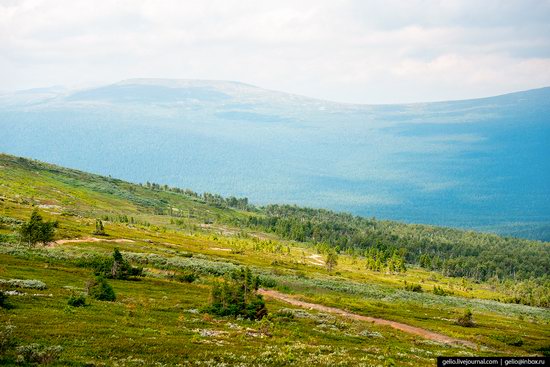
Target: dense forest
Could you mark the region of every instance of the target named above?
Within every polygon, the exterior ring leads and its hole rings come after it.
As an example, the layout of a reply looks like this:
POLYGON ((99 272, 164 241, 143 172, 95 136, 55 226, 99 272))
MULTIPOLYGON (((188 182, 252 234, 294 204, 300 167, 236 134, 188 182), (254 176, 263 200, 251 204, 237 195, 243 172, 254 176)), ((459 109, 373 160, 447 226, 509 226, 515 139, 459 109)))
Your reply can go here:
POLYGON ((362 256, 368 255, 373 248, 391 256, 396 251, 403 255, 408 263, 418 265, 428 269, 440 271, 445 275, 471 278, 477 280, 487 280, 491 278, 506 279, 523 279, 547 277, 550 267, 550 244, 514 238, 508 238, 490 234, 424 225, 406 224, 360 217, 345 213, 336 213, 328 210, 304 208, 286 205, 270 205, 261 209, 262 215, 253 215, 247 221, 247 226, 273 232, 287 239, 305 242, 326 243, 334 247, 339 251, 351 250, 362 256))

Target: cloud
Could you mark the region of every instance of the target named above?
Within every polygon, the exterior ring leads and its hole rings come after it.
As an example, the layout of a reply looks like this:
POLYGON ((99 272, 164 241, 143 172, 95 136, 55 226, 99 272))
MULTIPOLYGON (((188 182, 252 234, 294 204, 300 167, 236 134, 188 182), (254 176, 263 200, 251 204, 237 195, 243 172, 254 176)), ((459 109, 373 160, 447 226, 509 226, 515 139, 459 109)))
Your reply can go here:
POLYGON ((289 0, 267 1, 206 0, 201 2, 183 1, 123 0, 119 1, 47 0, 0 1, 0 77, 4 91, 57 84, 74 85, 93 82, 111 82, 134 77, 193 78, 237 80, 269 88, 340 101, 369 103, 408 102, 478 97, 550 85, 550 1, 395 1, 351 1, 307 0, 298 2, 289 0))

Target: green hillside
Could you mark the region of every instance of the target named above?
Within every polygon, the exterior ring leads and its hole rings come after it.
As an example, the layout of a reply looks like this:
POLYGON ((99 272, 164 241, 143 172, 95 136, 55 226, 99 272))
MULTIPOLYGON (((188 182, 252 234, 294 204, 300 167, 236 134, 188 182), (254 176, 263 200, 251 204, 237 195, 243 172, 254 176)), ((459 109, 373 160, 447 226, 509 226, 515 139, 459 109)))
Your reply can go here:
POLYGON ((276 205, 256 208, 244 199, 220 197, 151 183, 140 185, 7 155, 0 155, 0 289, 5 298, 0 309, 0 365, 36 362, 78 366, 203 365, 282 366, 286 365, 355 366, 432 366, 437 355, 546 355, 550 352, 549 244, 443 228, 367 219, 328 211, 276 205), (250 268, 269 313, 260 320, 218 315, 207 310, 216 287, 229 284, 244 267, 250 268), (113 287, 116 301, 95 300, 86 291, 100 266, 111 261, 116 247, 129 268, 142 268, 143 276, 113 276, 106 281, 113 287), (21 236, 34 210, 47 222, 55 223, 54 238, 45 244, 28 245, 21 236), (458 321, 468 309, 472 311, 474 327, 466 327, 458 321), (75 307, 73 301, 83 294, 87 306, 75 307), (328 267, 329 257, 336 261, 328 267))

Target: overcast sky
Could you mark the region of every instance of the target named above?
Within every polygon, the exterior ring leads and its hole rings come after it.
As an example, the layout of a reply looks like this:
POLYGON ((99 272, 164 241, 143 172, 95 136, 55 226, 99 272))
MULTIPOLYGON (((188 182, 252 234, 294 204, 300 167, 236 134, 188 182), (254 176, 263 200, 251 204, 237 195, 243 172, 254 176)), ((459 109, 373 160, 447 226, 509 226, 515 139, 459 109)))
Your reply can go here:
POLYGON ((235 80, 267 88, 343 102, 382 103, 460 99, 492 95, 550 85, 550 1, 508 0, 443 1, 291 0, 264 1, 210 0, 191 1, 177 0, 85 0, 0 0, 0 90, 5 91, 53 85, 80 86, 96 83, 109 83, 129 78, 146 77, 235 80))

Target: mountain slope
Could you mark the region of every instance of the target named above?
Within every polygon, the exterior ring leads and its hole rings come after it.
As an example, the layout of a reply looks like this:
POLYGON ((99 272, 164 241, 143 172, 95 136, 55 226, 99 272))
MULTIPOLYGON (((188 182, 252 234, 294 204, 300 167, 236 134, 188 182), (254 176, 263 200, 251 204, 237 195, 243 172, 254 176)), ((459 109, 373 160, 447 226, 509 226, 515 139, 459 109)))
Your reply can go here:
POLYGON ((550 87, 477 100, 399 105, 352 105, 335 103, 266 90, 236 82, 139 79, 81 91, 37 90, 0 97, 0 150, 138 182, 150 181, 230 195, 247 196, 254 203, 281 202, 350 211, 356 214, 421 223, 474 228, 547 240, 550 226, 550 163, 545 157, 550 156, 550 87))
MULTIPOLYGON (((459 253, 476 258, 475 250, 497 247, 492 260, 497 263, 549 261, 550 244, 427 226, 382 222, 332 212, 288 206, 251 207, 241 200, 220 198, 150 183, 141 185, 9 155, 0 155, 0 292, 6 292, 8 307, 0 303, 1 365, 20 365, 22 360, 42 356, 53 365, 181 365, 216 364, 252 366, 262 365, 369 366, 391 359, 396 366, 433 366, 437 355, 465 355, 474 352, 481 356, 530 356, 548 354, 550 310, 547 265, 538 277, 522 281, 518 265, 517 279, 472 280, 450 277, 409 264, 404 268, 371 269, 370 249, 383 249, 378 233, 386 233, 384 240, 400 249, 411 240, 426 240, 424 250, 437 249, 439 257, 459 253), (204 313, 216 284, 246 266, 258 277, 269 313, 262 322, 204 313), (270 222, 276 218, 297 223, 318 225, 315 236, 332 234, 335 239, 356 228, 368 228, 366 243, 352 242, 353 247, 341 247, 334 269, 326 266, 327 254, 338 248, 307 240, 295 241, 282 238, 278 232, 285 233, 285 223, 277 223, 275 231, 260 228, 261 219, 270 222), (118 256, 143 270, 143 276, 136 279, 108 279, 116 295, 115 303, 94 299, 86 289, 98 267, 113 257, 114 248, 119 248, 118 256), (32 246, 20 243, 18 232, 35 208, 46 220, 57 221, 54 242, 32 246), (475 327, 463 327, 457 321, 467 308, 473 312, 475 327), (82 294, 87 306, 77 308, 71 300, 82 294), (101 219, 105 234, 97 233, 96 220, 101 219)), ((479 258, 475 265, 489 269, 479 258)))

